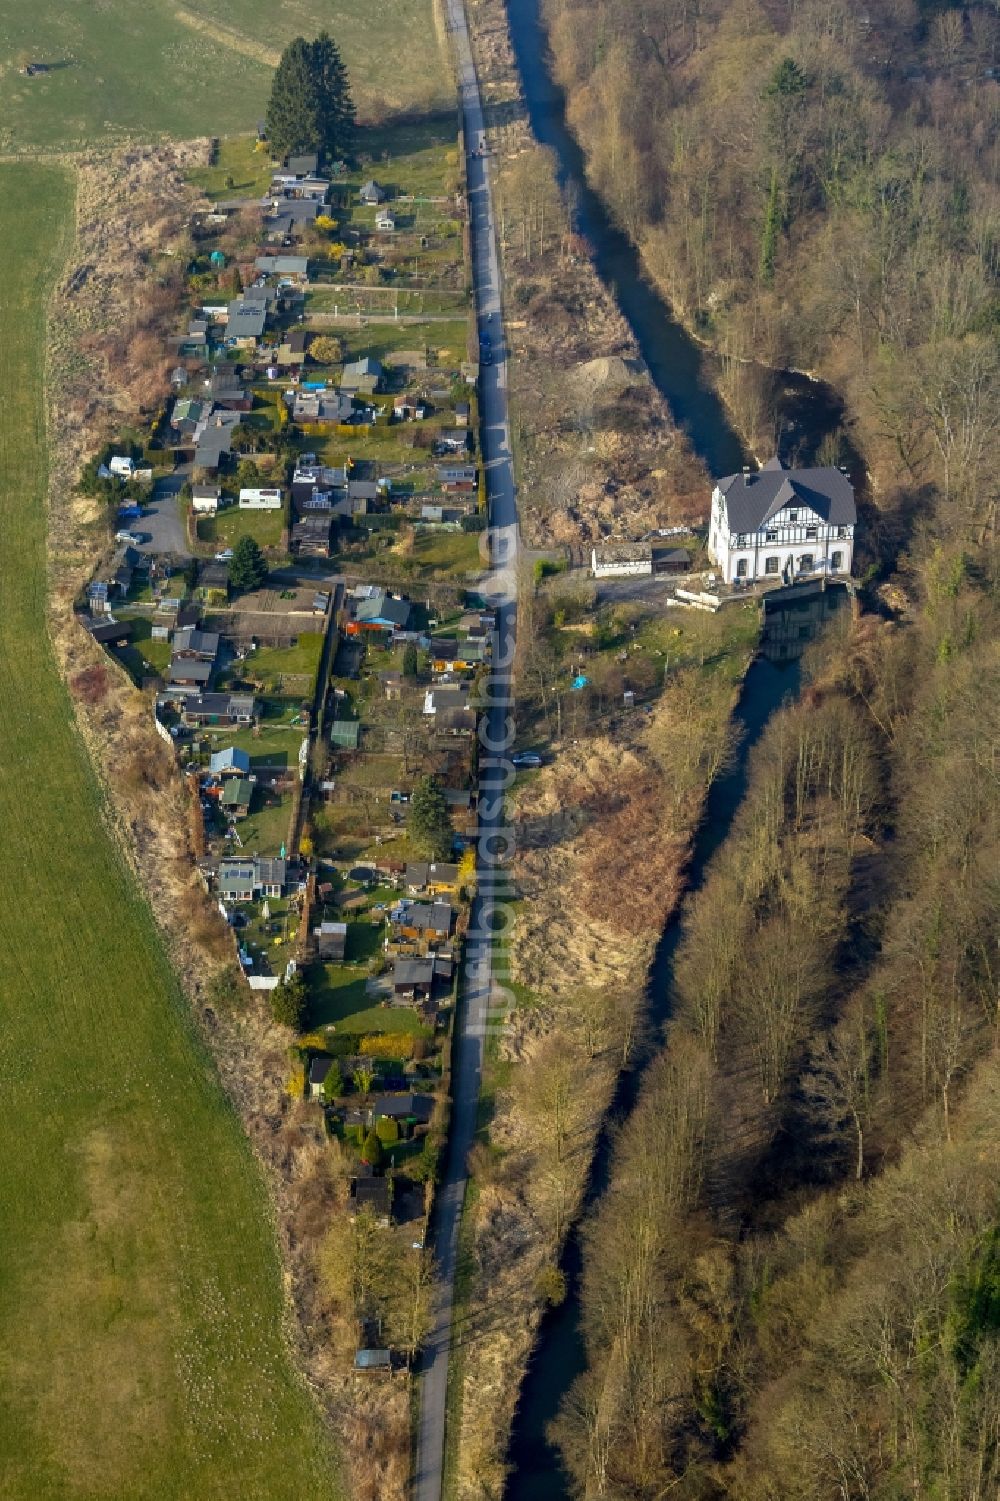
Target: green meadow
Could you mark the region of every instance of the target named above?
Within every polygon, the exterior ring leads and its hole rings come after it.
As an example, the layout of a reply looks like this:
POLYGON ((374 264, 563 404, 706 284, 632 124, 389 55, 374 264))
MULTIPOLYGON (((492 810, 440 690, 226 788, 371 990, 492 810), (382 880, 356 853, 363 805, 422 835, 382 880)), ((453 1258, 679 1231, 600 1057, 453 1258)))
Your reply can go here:
POLYGON ((150 914, 105 825, 99 786, 73 722, 71 706, 47 641, 44 597, 46 456, 42 378, 46 300, 69 246, 73 205, 72 176, 53 166, 0 164, 0 229, 6 266, 0 298, 5 343, 0 375, 0 818, 7 878, 0 909, 0 1491, 6 1501, 189 1501, 238 1496, 259 1501, 338 1496, 334 1459, 314 1403, 297 1376, 284 1340, 281 1269, 261 1173, 196 1034, 150 914))
POLYGON ((47 0, 35 6, 20 0, 0 0, 0 85, 5 103, 0 118, 0 150, 12 151, 88 146, 108 137, 166 135, 181 138, 228 135, 252 129, 263 114, 273 69, 283 47, 297 34, 313 36, 325 28, 337 39, 349 69, 356 102, 363 116, 425 111, 453 103, 454 93, 429 0, 367 0, 364 5, 339 0, 186 0, 47 0), (29 78, 18 70, 27 60, 46 64, 47 73, 29 78))

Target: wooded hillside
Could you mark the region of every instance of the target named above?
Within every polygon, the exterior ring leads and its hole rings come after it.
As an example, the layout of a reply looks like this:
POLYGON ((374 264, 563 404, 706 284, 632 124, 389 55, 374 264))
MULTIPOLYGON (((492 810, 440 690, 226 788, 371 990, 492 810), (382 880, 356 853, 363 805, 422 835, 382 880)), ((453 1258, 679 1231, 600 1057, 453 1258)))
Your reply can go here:
POLYGON ((643 248, 647 264, 685 320, 725 355, 724 386, 738 423, 767 452, 773 419, 766 382, 744 359, 822 372, 841 390, 861 424, 862 446, 890 505, 896 487, 938 481, 947 495, 977 502, 976 516, 992 515, 992 499, 983 486, 997 434, 997 126, 1000 119, 1000 84, 990 76, 1000 55, 1000 21, 994 6, 919 7, 910 0, 876 0, 862 8, 834 0, 805 0, 802 4, 665 0, 549 0, 547 8, 558 74, 569 95, 569 118, 587 152, 593 181, 643 248))
POLYGON ((844 618, 811 653, 801 702, 775 719, 755 755, 749 797, 689 911, 673 979, 674 1014, 667 1045, 620 1140, 613 1185, 589 1226, 585 1289, 589 1367, 564 1410, 559 1435, 568 1463, 589 1496, 761 1501, 993 1497, 1000 1486, 1000 1085, 998 965, 1000 894, 1000 663, 995 526, 1000 388, 997 346, 997 82, 998 18, 993 8, 919 10, 907 0, 879 0, 864 10, 813 0, 791 7, 604 0, 597 8, 555 0, 549 10, 558 65, 594 176, 685 318, 724 352, 723 381, 738 422, 761 442, 771 423, 767 377, 739 359, 819 370, 845 393, 884 523, 868 531, 885 586, 858 621, 844 618))

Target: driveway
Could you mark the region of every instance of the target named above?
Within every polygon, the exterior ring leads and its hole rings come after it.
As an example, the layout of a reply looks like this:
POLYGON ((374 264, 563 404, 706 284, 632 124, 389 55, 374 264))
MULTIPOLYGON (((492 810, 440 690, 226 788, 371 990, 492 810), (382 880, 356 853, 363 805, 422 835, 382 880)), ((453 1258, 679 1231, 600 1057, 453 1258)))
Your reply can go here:
POLYGON ((150 502, 142 518, 132 524, 145 538, 139 548, 141 552, 159 555, 171 555, 184 559, 192 556, 187 540, 185 525, 178 496, 183 483, 190 478, 190 465, 180 467, 173 475, 156 482, 150 502))

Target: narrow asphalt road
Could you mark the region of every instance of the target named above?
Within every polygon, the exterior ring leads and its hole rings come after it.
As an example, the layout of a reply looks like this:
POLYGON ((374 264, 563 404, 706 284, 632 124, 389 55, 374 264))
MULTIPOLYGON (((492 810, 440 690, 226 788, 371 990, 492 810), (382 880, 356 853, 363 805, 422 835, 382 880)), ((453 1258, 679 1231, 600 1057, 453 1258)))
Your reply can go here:
POLYGON ((446 1406, 459 1226, 467 1181, 467 1156, 474 1140, 485 1043, 494 995, 491 931, 494 890, 490 875, 502 854, 496 834, 504 827, 503 792, 513 730, 510 669, 515 635, 518 533, 507 399, 507 373, 502 328, 498 245, 490 189, 489 158, 478 155, 484 132, 482 105, 471 50, 463 0, 447 0, 448 27, 453 36, 465 136, 474 288, 481 345, 491 345, 492 363, 481 365, 480 414, 493 566, 485 591, 499 614, 488 700, 481 724, 479 871, 480 894, 471 914, 463 987, 452 1053, 452 1112, 446 1162, 435 1205, 430 1241, 437 1267, 431 1329, 423 1360, 414 1483, 414 1501, 441 1501, 446 1431, 446 1406))

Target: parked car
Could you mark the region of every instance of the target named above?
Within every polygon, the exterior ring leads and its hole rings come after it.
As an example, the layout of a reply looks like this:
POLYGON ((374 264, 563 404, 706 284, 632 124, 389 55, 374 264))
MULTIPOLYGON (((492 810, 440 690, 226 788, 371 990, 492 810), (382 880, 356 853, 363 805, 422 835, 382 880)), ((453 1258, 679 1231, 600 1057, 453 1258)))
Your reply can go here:
POLYGON ((116 541, 135 546, 140 545, 142 539, 141 535, 127 529, 116 531, 115 538, 116 541))
POLYGON ((543 765, 542 757, 534 752, 527 751, 514 754, 512 758, 512 763, 515 768, 537 768, 543 765))
POLYGON ((215 562, 227 562, 233 559, 234 553, 233 549, 229 548, 217 552, 214 556, 215 562))

